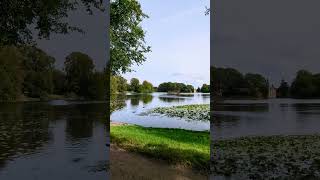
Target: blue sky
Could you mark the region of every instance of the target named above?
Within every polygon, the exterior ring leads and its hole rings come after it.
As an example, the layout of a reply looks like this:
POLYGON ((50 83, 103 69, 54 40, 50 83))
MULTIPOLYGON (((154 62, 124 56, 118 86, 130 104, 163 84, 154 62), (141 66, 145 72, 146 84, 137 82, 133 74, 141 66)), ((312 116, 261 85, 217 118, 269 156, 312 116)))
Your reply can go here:
POLYGON ((142 65, 132 67, 136 71, 122 75, 129 80, 135 76, 141 81, 146 80, 151 82, 156 86, 163 82, 179 82, 191 84, 196 87, 200 86, 204 83, 209 83, 210 76, 210 17, 204 14, 206 6, 210 6, 210 0, 140 0, 143 11, 150 17, 144 20, 142 26, 147 31, 146 36, 146 43, 151 46, 152 51, 146 55, 147 59, 142 65))

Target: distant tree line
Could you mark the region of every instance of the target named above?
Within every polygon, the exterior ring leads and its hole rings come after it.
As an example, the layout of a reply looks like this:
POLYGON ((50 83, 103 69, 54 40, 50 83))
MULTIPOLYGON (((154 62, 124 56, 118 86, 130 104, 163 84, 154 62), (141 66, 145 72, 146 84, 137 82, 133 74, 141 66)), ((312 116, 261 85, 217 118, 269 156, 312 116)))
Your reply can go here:
POLYGON ((171 82, 164 82, 166 83, 162 83, 158 86, 157 91, 160 92, 170 92, 187 93, 193 93, 194 91, 194 87, 192 85, 188 85, 183 83, 171 82))
POLYGON ((54 67, 55 59, 40 49, 33 46, 2 46, 0 49, 0 77, 1 81, 0 86, 0 100, 5 101, 15 101, 24 96, 26 97, 46 99, 52 94, 67 96, 75 98, 94 99, 104 99, 105 97, 106 82, 105 73, 96 71, 92 59, 87 55, 80 52, 73 52, 66 57, 64 64, 64 70, 59 70, 54 67))
POLYGON ((231 68, 221 68, 211 67, 211 80, 210 84, 212 84, 215 91, 220 91, 223 97, 247 97, 264 98, 268 98, 269 86, 268 80, 259 74, 255 74, 251 73, 243 74, 235 69, 231 68))
MULTIPOLYGON (((223 97, 246 97, 267 98, 269 93, 269 84, 268 80, 261 75, 257 74, 248 73, 244 75, 235 69, 231 68, 221 68, 211 67, 211 84, 213 84, 213 90, 218 92, 219 91, 223 97)), ((314 74, 306 70, 301 70, 296 73, 296 76, 290 86, 288 82, 282 79, 279 88, 275 88, 277 98, 320 98, 320 73, 314 74)))
POLYGON ((112 75, 111 78, 111 93, 115 94, 116 93, 124 93, 128 91, 134 92, 137 93, 151 93, 155 91, 153 84, 145 80, 140 84, 140 83, 139 79, 135 78, 133 78, 129 81, 131 82, 129 84, 126 79, 119 75, 112 75))
MULTIPOLYGON (((159 92, 163 92, 184 93, 193 93, 195 89, 192 85, 185 84, 183 83, 171 82, 167 82, 161 83, 158 87, 154 87, 153 84, 145 80, 141 83, 140 83, 139 79, 135 78, 132 78, 128 83, 126 79, 119 75, 112 75, 111 78, 111 92, 114 94, 119 94, 127 92, 146 93, 159 92)), ((201 88, 199 87, 197 91, 200 92, 209 93, 210 91, 210 85, 204 84, 203 84, 201 88)))

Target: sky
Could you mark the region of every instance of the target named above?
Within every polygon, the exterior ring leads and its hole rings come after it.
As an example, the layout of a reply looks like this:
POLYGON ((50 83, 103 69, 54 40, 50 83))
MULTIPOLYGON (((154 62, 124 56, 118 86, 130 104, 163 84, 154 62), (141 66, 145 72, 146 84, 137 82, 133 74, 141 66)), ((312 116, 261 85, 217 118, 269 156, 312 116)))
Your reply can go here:
POLYGON ((77 51, 82 52, 88 55, 93 59, 96 69, 101 71, 105 68, 108 57, 108 53, 107 48, 108 44, 107 33, 107 20, 108 14, 105 10, 105 13, 95 9, 93 15, 88 15, 83 7, 78 10, 70 13, 69 12, 69 17, 65 21, 69 22, 70 24, 81 28, 86 33, 73 32, 69 34, 65 35, 58 34, 54 34, 48 39, 36 39, 37 43, 37 46, 56 59, 55 66, 62 70, 66 55, 67 56, 72 52, 77 51))
POLYGON ((213 6, 215 11, 211 19, 211 27, 213 35, 211 37, 211 65, 222 67, 232 67, 237 69, 244 73, 249 72, 260 73, 267 77, 271 83, 278 85, 282 78, 290 82, 294 79, 297 70, 304 69, 314 72, 320 72, 320 34, 320 20, 319 22, 320 13, 319 9, 320 5, 320 1, 316 0, 300 1, 302 0, 265 0, 261 1, 253 0, 215 0, 213 6))
POLYGON ((146 31, 146 43, 151 46, 152 52, 146 54, 147 61, 139 66, 133 66, 133 72, 122 75, 129 80, 134 77, 141 81, 146 80, 157 86, 163 82, 180 82, 189 84, 198 87, 205 83, 209 84, 210 74, 210 16, 205 16, 205 7, 210 5, 210 0, 205 0, 139 0, 143 10, 149 17, 143 21, 142 26, 146 31))

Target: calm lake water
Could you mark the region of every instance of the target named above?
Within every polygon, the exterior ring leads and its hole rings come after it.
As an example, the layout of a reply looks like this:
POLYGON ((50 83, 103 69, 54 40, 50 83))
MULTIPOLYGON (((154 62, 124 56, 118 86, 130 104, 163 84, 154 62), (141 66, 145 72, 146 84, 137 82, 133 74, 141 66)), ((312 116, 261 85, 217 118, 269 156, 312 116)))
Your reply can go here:
POLYGON ((151 93, 153 94, 128 95, 124 98, 123 103, 123 107, 116 111, 111 114, 111 120, 115 122, 121 122, 139 125, 146 127, 174 128, 178 128, 192 130, 196 130, 201 131, 210 129, 210 122, 197 121, 179 118, 168 117, 163 115, 148 115, 146 116, 142 114, 154 108, 159 107, 165 107, 185 105, 194 104, 210 104, 210 94, 205 94, 199 93, 184 95, 169 95, 166 93, 151 93))
POLYGON ((0 180, 20 180, 24 179, 33 180, 40 180, 44 179, 49 180, 69 180, 74 179, 78 180, 99 179, 104 180, 108 177, 105 169, 108 157, 107 148, 107 135, 105 123, 106 115, 106 103, 95 103, 87 102, 77 103, 75 102, 71 103, 64 101, 52 101, 48 103, 33 102, 27 103, 0 103, 0 180))
POLYGON ((268 100, 228 100, 217 106, 213 114, 214 116, 214 121, 211 125, 212 138, 215 139, 236 137, 245 136, 268 135, 296 135, 320 133, 320 100, 306 100, 284 99, 270 99, 268 100))

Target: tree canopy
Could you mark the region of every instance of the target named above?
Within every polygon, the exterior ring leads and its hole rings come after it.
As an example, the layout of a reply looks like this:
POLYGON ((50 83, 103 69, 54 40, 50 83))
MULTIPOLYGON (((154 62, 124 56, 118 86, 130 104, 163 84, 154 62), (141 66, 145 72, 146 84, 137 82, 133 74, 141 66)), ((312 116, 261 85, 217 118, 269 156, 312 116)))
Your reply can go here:
POLYGON ((49 38, 52 33, 57 33, 66 34, 72 31, 82 31, 79 28, 69 24, 65 19, 70 11, 76 10, 80 7, 79 4, 83 4, 87 8, 88 13, 92 13, 92 8, 94 7, 103 10, 103 0, 4 0, 0 2, 0 18, 1 16, 0 25, 0 45, 10 45, 29 44, 34 43, 33 36, 37 33, 36 35, 40 38, 49 38))
POLYGON ((23 88, 23 92, 26 96, 31 97, 39 97, 46 96, 46 94, 52 94, 54 88, 53 79, 52 79, 55 60, 54 58, 46 54, 45 52, 38 48, 29 46, 24 46, 21 51, 22 51, 24 57, 23 60, 23 66, 25 77, 24 75, 23 88))
POLYGON ((9 100, 14 100, 20 95, 21 91, 24 74, 22 62, 22 54, 21 54, 19 49, 13 46, 8 46, 4 47, 0 47, 0 77, 1 81, 0 86, 0 100, 8 101, 9 100))
POLYGON ((203 84, 201 88, 200 87, 199 92, 206 93, 210 93, 210 85, 204 84, 203 84))
POLYGON ((43 51, 33 46, 20 46, 18 47, 9 45, 11 46, 0 46, 0 77, 1 81, 0 86, 0 101, 10 101, 23 100, 30 97, 34 98, 47 99, 51 95, 61 95, 67 97, 69 93, 74 93, 75 97, 74 98, 99 99, 105 99, 107 86, 107 75, 103 72, 98 72, 94 70, 94 65, 92 59, 86 54, 75 52, 66 57, 65 66, 65 71, 59 70, 54 68, 55 59, 47 54, 43 51))
POLYGON ((94 66, 93 61, 89 56, 80 52, 74 52, 72 53, 66 57, 65 66, 66 78, 68 86, 68 90, 69 92, 73 92, 81 96, 86 96, 89 94, 88 90, 88 86, 90 79, 93 74, 94 70, 94 66))
POLYGON ((217 92, 217 91, 221 91, 222 92, 222 96, 226 97, 245 96, 264 98, 267 97, 269 85, 268 82, 262 75, 249 73, 244 75, 237 70, 232 68, 221 68, 211 67, 211 83, 213 86, 213 90, 217 92))
POLYGON ((186 93, 190 93, 194 92, 194 87, 192 85, 188 85, 183 83, 171 82, 164 82, 166 83, 161 83, 158 87, 158 92, 171 92, 186 93))
POLYGON ((291 93, 293 97, 298 98, 307 98, 320 97, 320 75, 318 74, 312 74, 311 72, 304 70, 300 70, 299 72, 298 70, 296 77, 292 83, 291 88, 291 93))
POLYGON ((135 64, 140 64, 146 60, 145 53, 149 52, 151 51, 150 46, 147 46, 145 42, 145 30, 141 27, 141 23, 144 19, 149 17, 142 11, 140 3, 136 0, 112 0, 110 6, 110 16, 111 20, 110 25, 110 64, 111 72, 113 75, 132 71, 131 66, 135 64))

